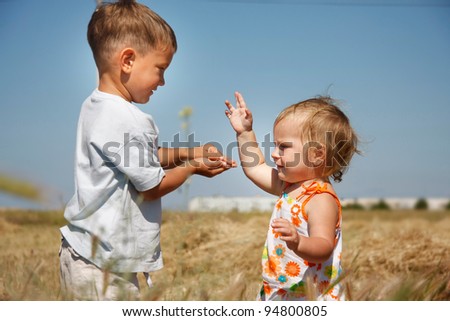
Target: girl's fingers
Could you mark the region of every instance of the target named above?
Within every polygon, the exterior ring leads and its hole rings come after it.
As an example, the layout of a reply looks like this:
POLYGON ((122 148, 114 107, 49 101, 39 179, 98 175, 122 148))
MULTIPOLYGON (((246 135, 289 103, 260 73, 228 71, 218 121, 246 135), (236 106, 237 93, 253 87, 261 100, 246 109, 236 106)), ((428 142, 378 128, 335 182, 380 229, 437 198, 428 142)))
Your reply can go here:
POLYGON ((274 231, 280 233, 285 236, 288 236, 293 234, 293 232, 290 228, 284 227, 280 227, 278 228, 274 227, 274 231))
POLYGON ((290 233, 286 233, 278 232, 282 235, 280 235, 280 239, 286 241, 291 241, 295 238, 294 234, 290 233))
POLYGON ((238 108, 242 108, 246 109, 246 104, 244 99, 242 95, 238 92, 236 92, 235 95, 237 103, 236 103, 238 108))
POLYGON ((277 218, 273 220, 272 223, 273 226, 284 226, 289 223, 286 219, 282 218, 277 218))
POLYGON ((272 223, 272 228, 273 228, 275 232, 281 233, 284 237, 292 237, 293 235, 297 233, 296 229, 291 227, 291 224, 285 219, 281 218, 279 219, 274 219, 272 223))
POLYGON ((233 112, 234 109, 235 111, 235 109, 231 103, 227 100, 226 99, 225 104, 229 110, 229 112, 233 112))

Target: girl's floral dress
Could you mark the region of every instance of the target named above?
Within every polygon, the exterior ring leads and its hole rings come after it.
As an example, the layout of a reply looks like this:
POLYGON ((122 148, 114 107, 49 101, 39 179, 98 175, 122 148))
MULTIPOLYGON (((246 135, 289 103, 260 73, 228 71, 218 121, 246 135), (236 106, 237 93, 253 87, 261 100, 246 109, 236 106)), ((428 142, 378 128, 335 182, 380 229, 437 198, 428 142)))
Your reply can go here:
POLYGON ((322 185, 314 181, 309 187, 304 187, 305 191, 295 199, 290 198, 285 192, 277 201, 270 221, 269 228, 262 258, 262 267, 263 285, 257 299, 262 300, 344 300, 343 287, 338 283, 342 273, 341 262, 342 241, 341 224, 342 219, 340 202, 336 195, 327 189, 327 182, 322 185), (308 262, 297 255, 287 247, 285 242, 279 239, 279 233, 275 233, 270 224, 274 218, 285 218, 293 223, 301 235, 308 236, 308 217, 304 209, 307 203, 311 198, 320 193, 328 193, 336 199, 339 209, 339 217, 335 231, 335 244, 334 251, 326 262, 318 264, 308 262))

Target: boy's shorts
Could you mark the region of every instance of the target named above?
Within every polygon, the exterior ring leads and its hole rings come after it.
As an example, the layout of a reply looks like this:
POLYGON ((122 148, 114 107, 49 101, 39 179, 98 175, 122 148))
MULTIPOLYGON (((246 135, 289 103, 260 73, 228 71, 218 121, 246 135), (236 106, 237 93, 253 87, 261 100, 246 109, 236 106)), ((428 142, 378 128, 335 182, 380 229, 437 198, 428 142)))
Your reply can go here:
POLYGON ((62 294, 64 299, 69 300, 134 300, 139 299, 139 285, 137 277, 137 273, 123 274, 119 274, 101 270, 101 269, 75 252, 68 242, 63 237, 59 253, 60 261, 60 277, 62 294))

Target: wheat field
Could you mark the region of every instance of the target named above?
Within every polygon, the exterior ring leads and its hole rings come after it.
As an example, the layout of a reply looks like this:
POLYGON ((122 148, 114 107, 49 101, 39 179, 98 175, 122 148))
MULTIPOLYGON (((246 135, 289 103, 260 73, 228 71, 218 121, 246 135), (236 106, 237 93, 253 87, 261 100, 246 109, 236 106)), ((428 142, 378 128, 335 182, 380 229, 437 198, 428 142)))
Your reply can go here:
MULTIPOLYGON (((346 275, 345 282, 347 300, 450 300, 450 211, 368 211, 343 211, 343 228, 344 242, 343 265, 346 275)), ((150 291, 143 284, 142 300, 254 300, 260 287, 260 260, 270 213, 222 213, 198 214, 178 212, 163 212, 162 245, 165 268, 152 274, 154 286, 150 291)), ((57 211, 42 212, 17 210, 0 210, 0 300, 36 300, 45 301, 62 299, 59 289, 59 268, 58 251, 60 243, 59 227, 65 224, 62 213, 57 211)), ((144 284, 142 275, 139 280, 144 284)))

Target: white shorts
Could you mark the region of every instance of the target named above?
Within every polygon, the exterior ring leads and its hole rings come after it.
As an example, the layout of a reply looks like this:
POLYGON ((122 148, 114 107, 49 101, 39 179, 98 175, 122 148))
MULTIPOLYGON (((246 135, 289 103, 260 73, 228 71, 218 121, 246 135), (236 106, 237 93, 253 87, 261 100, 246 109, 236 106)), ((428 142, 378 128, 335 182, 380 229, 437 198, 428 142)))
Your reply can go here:
POLYGON ((64 299, 69 300, 134 300, 139 299, 140 290, 137 277, 137 273, 121 274, 114 273, 102 270, 98 267, 75 252, 68 242, 63 238, 59 254, 60 260, 60 277, 62 294, 64 299))

